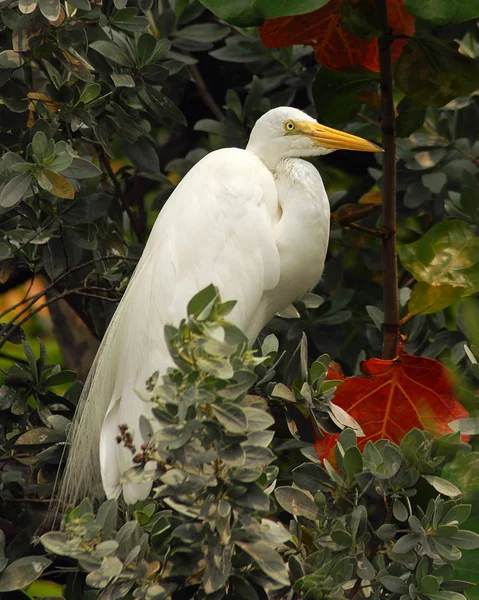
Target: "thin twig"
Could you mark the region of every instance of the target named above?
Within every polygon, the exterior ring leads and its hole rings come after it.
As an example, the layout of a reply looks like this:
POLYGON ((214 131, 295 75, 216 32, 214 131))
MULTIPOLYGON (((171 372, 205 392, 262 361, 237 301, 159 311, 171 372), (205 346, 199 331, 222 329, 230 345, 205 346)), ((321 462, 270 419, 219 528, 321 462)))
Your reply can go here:
POLYGON ((391 43, 387 0, 376 0, 376 5, 382 29, 382 34, 378 41, 380 69, 381 107, 381 127, 383 147, 385 151, 383 163, 383 188, 382 227, 385 231, 382 244, 384 304, 384 325, 382 358, 390 361, 396 357, 399 328, 398 274, 397 265, 396 238, 396 210, 395 119, 391 54, 391 43))
MULTIPOLYGON (((6 324, 0 334, 0 349, 8 339, 13 330, 27 321, 45 307, 50 304, 42 304, 30 313, 18 323, 14 322, 19 318, 30 310, 37 301, 65 278, 72 274, 72 273, 100 260, 106 260, 111 259, 138 262, 130 257, 102 257, 90 260, 70 269, 61 275, 55 280, 40 291, 27 299, 27 305, 6 324)), ((82 287, 74 290, 67 290, 51 301, 55 301, 61 297, 67 296, 73 293, 78 293, 84 296, 88 291, 89 287, 82 287)), ((12 307, 0 314, 0 318, 12 310, 19 307, 21 305, 26 303, 24 299, 12 307)), ((102 296, 101 298, 111 302, 111 299, 102 296)))
POLYGON ((0 358, 14 362, 18 363, 19 362, 23 364, 28 364, 28 361, 5 352, 0 352, 0 358))
POLYGON ((35 308, 34 310, 25 317, 19 322, 15 324, 11 323, 4 329, 8 329, 8 331, 3 331, 0 336, 0 349, 6 343, 11 332, 10 328, 13 324, 13 328, 19 328, 37 313, 46 308, 55 302, 71 294, 74 294, 82 290, 82 288, 77 288, 79 289, 66 290, 35 308))
POLYGON ((110 178, 117 194, 121 201, 123 208, 128 215, 133 229, 139 242, 143 244, 144 239, 138 223, 134 214, 124 193, 121 185, 118 179, 112 169, 109 161, 104 152, 100 150, 98 153, 99 158, 110 178))
POLYGON ((209 90, 196 64, 188 65, 188 69, 197 86, 199 94, 202 99, 204 103, 211 111, 216 118, 216 119, 220 121, 224 119, 224 115, 223 112, 214 99, 209 90))
MULTIPOLYGON (((138 260, 134 258, 121 256, 104 256, 90 260, 71 268, 60 275, 56 279, 34 295, 24 299, 0 313, 0 319, 23 304, 28 301, 31 305, 33 304, 64 279, 73 273, 83 268, 100 261, 109 260, 124 260, 130 262, 138 262, 138 260)), ((22 312, 15 317, 12 321, 13 321, 26 311, 22 309, 22 312)))
POLYGON ((375 229, 367 227, 364 226, 354 222, 352 222, 343 226, 346 228, 350 227, 369 234, 378 237, 383 238, 384 236, 384 231, 380 229, 375 229))
POLYGON ((361 118, 367 122, 379 128, 381 127, 381 123, 378 121, 369 117, 363 113, 359 112, 358 111, 357 116, 361 118))

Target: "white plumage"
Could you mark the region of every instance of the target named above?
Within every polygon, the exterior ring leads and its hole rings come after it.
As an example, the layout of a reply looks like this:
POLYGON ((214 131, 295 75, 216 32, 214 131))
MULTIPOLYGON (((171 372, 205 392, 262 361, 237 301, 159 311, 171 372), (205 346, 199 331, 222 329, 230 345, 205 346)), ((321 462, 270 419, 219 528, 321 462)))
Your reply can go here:
POLYGON ((85 386, 72 437, 72 445, 61 492, 63 500, 74 502, 93 493, 101 478, 107 497, 117 497, 122 493, 127 504, 148 496, 150 484, 121 484, 120 477, 131 465, 131 453, 115 441, 120 423, 128 424, 130 432, 137 436, 139 415, 151 416, 149 404, 140 399, 135 390, 143 390, 147 378, 156 370, 163 374, 172 363, 163 336, 164 324, 177 324, 186 314, 187 303, 195 293, 212 283, 219 288, 223 301, 233 299, 238 301, 229 318, 246 333, 251 342, 274 315, 313 287, 321 277, 328 243, 330 214, 328 200, 320 175, 312 165, 297 157, 325 154, 339 148, 379 151, 371 142, 319 125, 313 118, 296 109, 285 107, 271 110, 256 122, 246 150, 231 148, 211 153, 194 166, 177 187, 160 213, 132 279, 107 331, 85 386))

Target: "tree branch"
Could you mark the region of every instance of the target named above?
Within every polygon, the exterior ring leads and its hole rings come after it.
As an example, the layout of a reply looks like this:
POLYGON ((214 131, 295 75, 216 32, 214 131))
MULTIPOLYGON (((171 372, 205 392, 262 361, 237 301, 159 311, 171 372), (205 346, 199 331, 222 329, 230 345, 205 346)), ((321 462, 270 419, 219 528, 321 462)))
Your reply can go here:
POLYGON ((121 201, 123 208, 128 215, 133 229, 139 242, 144 243, 144 238, 140 229, 139 225, 120 184, 112 169, 109 161, 104 152, 100 150, 98 154, 100 160, 108 174, 112 182, 116 192, 121 201))
POLYGON ((188 65, 188 69, 197 86, 200 95, 204 103, 211 111, 217 120, 221 121, 224 117, 223 111, 221 109, 215 101, 208 88, 196 64, 188 65))
POLYGON ((388 18, 387 0, 376 0, 376 5, 382 29, 382 34, 378 41, 380 69, 381 107, 381 122, 382 142, 385 151, 383 165, 383 196, 382 227, 385 232, 382 243, 384 300, 384 308, 383 359, 393 360, 396 356, 399 331, 398 274, 397 265, 396 238, 396 170, 395 117, 393 97, 393 86, 391 52, 391 40, 388 18))
MULTIPOLYGON (((7 314, 23 305, 25 305, 0 331, 0 349, 8 339, 13 331, 27 321, 40 310, 51 303, 42 305, 37 309, 30 313, 18 323, 15 322, 23 315, 29 311, 38 300, 44 296, 63 280, 75 272, 99 261, 108 260, 123 260, 137 262, 137 260, 129 257, 105 256, 87 261, 68 270, 63 273, 37 293, 30 296, 25 297, 19 302, 0 313, 0 318, 2 318, 7 314)), ((85 286, 72 290, 64 290, 56 299, 64 297, 80 292, 84 295, 88 292, 89 286, 85 286)), ((102 299, 111 300, 108 298, 102 297, 102 299)))

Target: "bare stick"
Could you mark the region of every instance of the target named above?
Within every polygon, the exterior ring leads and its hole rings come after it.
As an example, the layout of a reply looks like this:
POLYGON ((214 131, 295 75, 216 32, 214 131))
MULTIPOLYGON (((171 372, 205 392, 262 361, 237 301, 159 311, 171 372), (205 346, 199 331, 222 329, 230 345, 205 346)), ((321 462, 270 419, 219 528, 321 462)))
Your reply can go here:
POLYGON ((381 108, 381 127, 383 147, 385 151, 383 165, 383 195, 382 228, 385 232, 382 245, 384 289, 384 329, 382 358, 390 360, 397 356, 397 344, 399 332, 398 272, 397 267, 396 238, 396 212, 395 117, 393 97, 393 85, 391 55, 391 44, 392 40, 388 21, 388 13, 387 0, 376 0, 376 5, 382 29, 382 34, 378 41, 380 66, 381 108))
POLYGON ((205 104, 211 111, 214 116, 220 121, 225 117, 221 109, 215 101, 210 92, 196 64, 188 65, 188 69, 197 86, 200 95, 202 99, 205 104))
POLYGON ((124 193, 119 181, 112 169, 109 160, 101 150, 98 154, 100 160, 108 174, 112 182, 116 192, 121 201, 123 208, 128 215, 133 229, 139 242, 143 242, 144 238, 141 231, 135 216, 124 193))

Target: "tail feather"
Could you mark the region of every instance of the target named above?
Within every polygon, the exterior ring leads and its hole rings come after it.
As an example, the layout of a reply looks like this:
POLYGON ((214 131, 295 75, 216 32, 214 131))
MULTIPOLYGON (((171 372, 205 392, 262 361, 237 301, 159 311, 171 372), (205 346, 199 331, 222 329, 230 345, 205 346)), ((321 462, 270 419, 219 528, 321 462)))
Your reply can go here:
POLYGON ((92 497, 103 496, 98 448, 100 439, 102 424, 110 403, 115 382, 118 346, 115 342, 116 334, 126 308, 126 303, 121 302, 110 324, 106 334, 101 344, 84 386, 69 437, 70 445, 70 453, 62 480, 60 484, 59 499, 61 504, 76 504, 82 499, 88 496, 92 497))

